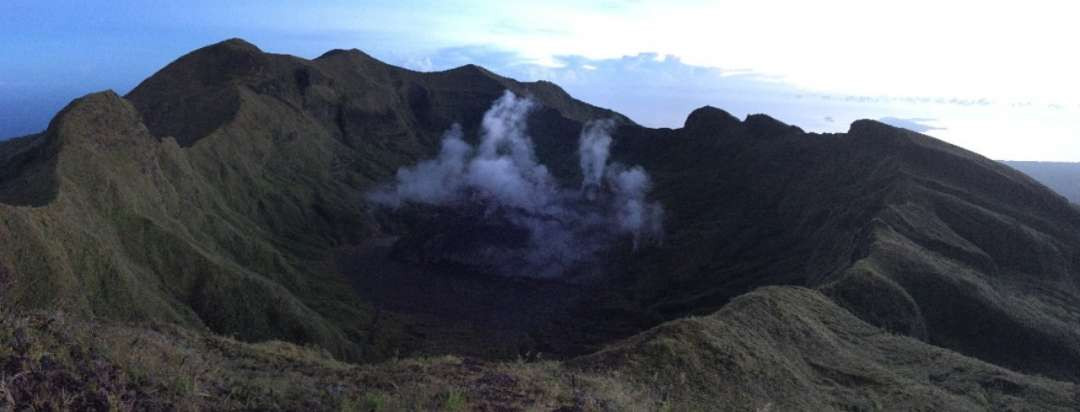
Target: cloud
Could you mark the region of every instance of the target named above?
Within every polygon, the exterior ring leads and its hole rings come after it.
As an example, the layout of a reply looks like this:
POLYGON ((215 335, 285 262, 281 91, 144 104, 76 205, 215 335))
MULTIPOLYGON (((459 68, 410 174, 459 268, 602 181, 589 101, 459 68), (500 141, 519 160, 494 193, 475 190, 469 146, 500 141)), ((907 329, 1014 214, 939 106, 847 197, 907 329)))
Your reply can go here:
POLYGON ((502 224, 527 231, 529 239, 524 247, 498 243, 493 239, 461 255, 472 263, 479 263, 502 276, 556 277, 597 259, 600 253, 617 245, 620 239, 629 239, 634 249, 662 240, 663 208, 646 198, 652 182, 642 167, 629 167, 608 161, 614 120, 599 120, 585 124, 579 137, 579 157, 583 178, 580 188, 561 188, 545 167, 537 161, 526 126, 528 117, 536 105, 531 99, 518 97, 508 91, 485 114, 481 123, 480 140, 476 147, 466 143, 458 125, 445 132, 438 157, 398 170, 394 181, 370 193, 368 199, 383 207, 398 208, 408 204, 467 211, 481 210, 477 213, 466 212, 455 216, 482 216, 475 224, 502 224))

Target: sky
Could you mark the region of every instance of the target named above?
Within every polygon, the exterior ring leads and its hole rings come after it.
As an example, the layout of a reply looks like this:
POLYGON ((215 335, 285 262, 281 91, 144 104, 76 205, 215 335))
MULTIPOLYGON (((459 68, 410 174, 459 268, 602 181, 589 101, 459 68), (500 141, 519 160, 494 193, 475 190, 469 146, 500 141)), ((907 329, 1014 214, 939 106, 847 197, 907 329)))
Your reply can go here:
POLYGON ((443 70, 471 62, 520 80, 552 80, 582 100, 619 111, 648 127, 679 127, 692 109, 710 104, 740 116, 762 112, 810 131, 843 132, 856 118, 874 118, 925 133, 1000 160, 1080 161, 1080 53, 1075 52, 1080 26, 1074 22, 1080 8, 1074 1, 844 1, 545 1, 541 2, 411 1, 177 1, 133 0, 90 1, 6 0, 0 6, 0 136, 24 135, 42 130, 55 113, 74 97, 109 88, 124 93, 174 59, 203 45, 241 36, 266 51, 313 58, 333 48, 358 48, 386 62, 418 70, 443 70))

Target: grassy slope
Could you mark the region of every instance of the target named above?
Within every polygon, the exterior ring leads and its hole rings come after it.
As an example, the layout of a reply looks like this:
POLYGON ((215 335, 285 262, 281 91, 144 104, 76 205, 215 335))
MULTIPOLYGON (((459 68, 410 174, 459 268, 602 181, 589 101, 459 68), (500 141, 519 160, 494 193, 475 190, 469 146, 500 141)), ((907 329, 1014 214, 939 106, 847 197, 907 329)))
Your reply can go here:
MULTIPOLYGON (((338 329, 301 302, 282 285, 301 280, 318 281, 318 273, 301 272, 240 213, 221 202, 220 188, 209 185, 196 171, 190 156, 170 140, 158 142, 147 133, 132 106, 111 92, 81 98, 65 109, 43 137, 56 152, 57 197, 50 203, 38 208, 0 205, 6 230, 0 231, 4 246, 0 260, 7 263, 16 281, 7 293, 18 306, 29 308, 55 308, 112 319, 168 321, 256 340, 276 337, 302 342, 318 342, 344 356, 352 346, 338 329)), ((362 304, 358 309, 342 310, 342 315, 356 314, 362 304)))
POLYGON ((848 134, 808 135, 761 116, 740 121, 716 109, 701 109, 690 116, 686 128, 672 131, 623 128, 616 155, 647 166, 657 183, 655 193, 668 209, 666 245, 630 260, 627 279, 640 301, 667 317, 709 313, 737 296, 764 285, 787 284, 819 288, 868 322, 985 360, 1026 371, 1075 381, 1080 364, 1080 214, 1063 199, 1023 174, 964 150, 919 134, 868 121, 856 122, 848 134))
MULTIPOLYGON (((561 177, 573 177, 573 144, 581 120, 610 113, 570 100, 546 84, 519 84, 472 67, 425 75, 386 66, 358 52, 333 52, 313 61, 264 53, 233 40, 181 58, 124 99, 107 92, 75 101, 42 135, 0 145, 6 163, 0 174, 0 271, 3 299, 25 309, 63 310, 70 315, 119 321, 176 323, 197 332, 169 332, 183 340, 210 331, 251 341, 279 339, 322 346, 341 359, 386 358, 408 337, 392 315, 379 321, 325 261, 327 251, 382 230, 361 203, 362 191, 400 166, 430 155, 442 130, 455 120, 475 129, 481 113, 504 88, 535 91, 549 107, 533 115, 538 151, 561 177), (231 67, 246 69, 224 77, 192 69, 231 67), (207 119, 193 130, 189 119, 207 119)), ((612 300, 670 319, 714 312, 736 297, 765 284, 792 284, 819 287, 840 304, 873 324, 1016 369, 1073 379, 1078 364, 1077 213, 1062 200, 1013 171, 928 138, 865 122, 846 135, 812 137, 761 116, 741 122, 718 113, 694 113, 685 129, 672 131, 624 127, 614 157, 647 166, 657 182, 655 194, 669 209, 667 244, 625 259, 627 273, 611 283, 612 300)), ((642 381, 651 374, 638 370, 614 381, 649 392, 669 381, 642 381)), ((854 389, 834 396, 890 403, 896 400, 849 382, 854 389)), ((819 299, 792 298, 787 311, 819 311, 819 299)), ((890 358, 856 351, 841 345, 861 362, 890 364, 890 358)), ((689 330, 674 330, 671 342, 701 343, 689 330)), ((625 402, 659 402, 674 395, 659 391, 625 402)), ((678 402, 739 401, 722 394, 703 400, 683 394, 678 402)), ((886 382, 927 384, 912 372, 886 382)), ((942 392, 927 391, 926 397, 972 405, 942 392)), ((197 356, 212 356, 204 346, 179 342, 197 356)), ((708 352, 712 346, 687 348, 686 357, 708 352)), ((904 339, 901 345, 927 346, 904 339)))
POLYGON ((481 114, 507 86, 523 94, 535 89, 552 108, 540 112, 558 124, 574 122, 562 116, 580 118, 612 114, 574 100, 549 83, 517 83, 473 66, 427 75, 387 66, 356 51, 333 52, 315 61, 264 53, 244 41, 232 40, 201 49, 175 61, 123 98, 109 92, 91 95, 71 103, 42 135, 0 144, 4 167, 0 172, 0 261, 13 284, 4 291, 5 299, 25 308, 57 308, 107 319, 168 321, 253 341, 275 339, 318 344, 347 359, 385 358, 399 349, 403 332, 391 314, 377 319, 365 303, 358 300, 327 258, 335 247, 365 239, 378 229, 362 198, 366 189, 398 168, 431 154, 441 133, 455 121, 475 129, 481 114))
POLYGON ((317 350, 280 342, 249 344, 165 324, 84 323, 53 312, 14 316, 0 312, 0 408, 12 403, 47 408, 159 410, 163 409, 362 410, 633 410, 975 410, 998 409, 1072 410, 1080 396, 1077 385, 1022 375, 870 326, 814 291, 798 288, 765 288, 739 298, 712 315, 666 323, 598 353, 565 362, 491 362, 455 357, 404 359, 362 366, 343 364, 317 350))
POLYGON ((1076 406, 1078 392, 1075 385, 1022 375, 871 326, 830 301, 820 293, 801 288, 769 287, 738 297, 715 314, 666 323, 608 349, 572 362, 592 370, 616 369, 637 377, 650 377, 668 392, 664 396, 679 405, 695 405, 703 409, 715 404, 734 410, 881 410, 1000 410, 1020 408, 1067 410, 1076 406))

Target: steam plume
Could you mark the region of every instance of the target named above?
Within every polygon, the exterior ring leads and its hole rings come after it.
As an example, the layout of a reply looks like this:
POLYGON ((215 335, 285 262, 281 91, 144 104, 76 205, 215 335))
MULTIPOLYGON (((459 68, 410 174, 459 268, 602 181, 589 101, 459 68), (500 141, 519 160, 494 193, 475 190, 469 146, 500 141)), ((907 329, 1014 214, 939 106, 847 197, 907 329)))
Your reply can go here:
POLYGON ((465 142, 461 126, 455 125, 444 134, 438 157, 398 170, 394 182, 371 193, 369 199, 380 205, 396 208, 406 203, 455 208, 482 208, 485 220, 502 219, 529 232, 528 247, 484 246, 469 255, 502 275, 519 276, 553 277, 595 259, 599 253, 611 247, 621 238, 629 237, 635 250, 647 242, 659 241, 662 234, 663 211, 660 205, 648 202, 647 195, 651 182, 645 170, 639 166, 627 167, 608 161, 612 139, 610 134, 615 125, 611 119, 585 123, 579 139, 579 151, 582 180, 579 190, 559 187, 547 168, 536 160, 532 139, 527 134, 527 117, 536 105, 531 99, 518 97, 507 90, 485 114, 481 123, 480 142, 475 148, 465 142))
POLYGON ((581 134, 579 142, 580 166, 583 177, 582 189, 588 197, 594 196, 599 189, 607 163, 611 141, 610 132, 614 125, 614 121, 610 119, 593 121, 586 124, 581 134))

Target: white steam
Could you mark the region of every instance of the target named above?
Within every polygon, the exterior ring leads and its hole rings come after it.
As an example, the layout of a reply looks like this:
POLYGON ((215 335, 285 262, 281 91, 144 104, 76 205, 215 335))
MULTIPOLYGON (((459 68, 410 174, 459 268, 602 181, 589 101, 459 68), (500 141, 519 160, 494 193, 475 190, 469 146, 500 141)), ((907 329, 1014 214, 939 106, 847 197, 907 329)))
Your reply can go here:
POLYGON ((659 204, 648 202, 647 196, 651 183, 648 174, 639 166, 629 168, 608 161, 612 140, 610 133, 616 124, 611 120, 591 121, 584 126, 579 141, 579 150, 582 179, 580 189, 560 188, 544 165, 538 163, 526 129, 528 115, 536 105, 531 99, 518 97, 508 91, 485 113, 481 124, 480 143, 474 148, 464 141, 461 126, 455 125, 445 133, 438 157, 399 169, 394 182, 371 193, 368 197, 377 204, 395 208, 405 203, 458 208, 483 207, 487 219, 502 218, 528 231, 530 240, 527 248, 502 248, 498 245, 483 248, 475 253, 500 274, 514 276, 555 277, 576 266, 591 261, 621 238, 629 237, 635 249, 649 242, 659 242, 662 235, 663 210, 659 204))
MULTIPOLYGON (((662 234, 663 209, 659 204, 647 202, 645 196, 651 186, 651 181, 644 169, 639 166, 635 166, 629 169, 619 170, 609 176, 609 186, 614 194, 614 205, 616 205, 616 221, 620 225, 619 230, 633 234, 633 245, 636 250, 643 241, 652 239, 659 242, 662 234)), ((621 169, 621 165, 616 165, 611 169, 621 169)))
POLYGON ((610 132, 614 125, 614 120, 608 119, 586 123, 579 140, 580 165, 583 178, 582 189, 590 197, 594 196, 600 187, 608 159, 611 141, 610 132))

